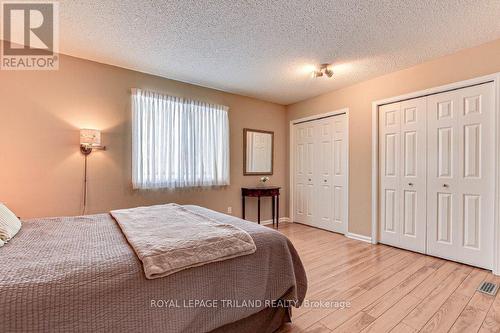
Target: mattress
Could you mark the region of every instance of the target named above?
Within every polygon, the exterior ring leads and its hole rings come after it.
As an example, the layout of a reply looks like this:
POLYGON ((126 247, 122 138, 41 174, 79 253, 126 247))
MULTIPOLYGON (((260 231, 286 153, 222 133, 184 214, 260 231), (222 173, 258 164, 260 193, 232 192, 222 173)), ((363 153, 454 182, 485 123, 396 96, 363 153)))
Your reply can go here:
POLYGON ((305 297, 307 282, 304 268, 291 242, 284 236, 275 230, 196 206, 184 206, 191 210, 222 222, 234 225, 248 232, 256 243, 257 251, 253 254, 184 270, 167 277, 151 280, 146 279, 141 264, 113 218, 108 214, 74 217, 47 218, 24 221, 20 233, 0 250, 0 319, 2 331, 11 332, 110 332, 208 332, 252 316, 270 307, 299 305, 305 297), (271 302, 276 300, 282 300, 290 302, 271 302))

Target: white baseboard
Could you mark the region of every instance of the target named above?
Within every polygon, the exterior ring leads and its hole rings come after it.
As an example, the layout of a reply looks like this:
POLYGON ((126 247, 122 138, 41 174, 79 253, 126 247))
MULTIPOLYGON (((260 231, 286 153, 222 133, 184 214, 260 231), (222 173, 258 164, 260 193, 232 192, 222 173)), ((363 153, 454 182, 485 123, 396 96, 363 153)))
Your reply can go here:
POLYGON ((346 237, 360 241, 366 242, 368 243, 372 243, 372 238, 368 236, 360 235, 361 234, 349 233, 349 232, 345 234, 346 237))
MULTIPOLYGON (((272 219, 268 220, 261 220, 261 225, 269 225, 273 223, 272 219)), ((287 217, 280 217, 279 220, 280 223, 286 222, 290 222, 290 219, 287 217)), ((256 223, 258 223, 255 221, 251 221, 256 223)))

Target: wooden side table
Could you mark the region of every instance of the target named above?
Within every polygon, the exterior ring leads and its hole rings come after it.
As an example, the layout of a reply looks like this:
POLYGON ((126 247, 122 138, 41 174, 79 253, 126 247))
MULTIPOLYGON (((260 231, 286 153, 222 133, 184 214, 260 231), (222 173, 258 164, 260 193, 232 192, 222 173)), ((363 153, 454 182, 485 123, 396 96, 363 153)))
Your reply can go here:
POLYGON ((241 189, 242 193, 242 218, 245 219, 245 197, 257 197, 258 203, 258 222, 260 225, 260 211, 261 197, 272 197, 272 205, 273 227, 276 219, 276 227, 279 228, 279 203, 280 187, 274 186, 269 186, 265 187, 247 187, 241 189))

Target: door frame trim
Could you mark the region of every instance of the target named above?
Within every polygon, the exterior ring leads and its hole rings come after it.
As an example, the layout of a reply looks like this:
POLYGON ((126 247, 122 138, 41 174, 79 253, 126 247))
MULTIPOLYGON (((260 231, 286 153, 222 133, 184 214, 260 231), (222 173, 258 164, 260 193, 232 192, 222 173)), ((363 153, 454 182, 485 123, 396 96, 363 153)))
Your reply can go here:
POLYGON ((349 108, 343 108, 337 110, 306 117, 291 120, 289 123, 289 186, 290 190, 289 197, 289 210, 290 222, 294 223, 295 218, 294 213, 294 169, 295 159, 294 140, 295 142, 294 133, 294 125, 307 121, 317 120, 322 118, 346 114, 347 122, 346 134, 347 156, 347 166, 346 171, 347 183, 346 194, 347 200, 346 223, 345 235, 349 233, 349 185, 350 181, 349 172, 349 157, 350 153, 349 138, 349 129, 350 125, 349 118, 349 108))
POLYGON ((495 200, 493 257, 492 270, 495 275, 500 275, 500 175, 500 77, 500 72, 492 74, 452 83, 393 97, 372 102, 372 159, 371 204, 372 213, 371 218, 371 239, 373 244, 378 244, 379 210, 379 153, 378 148, 379 124, 378 122, 379 106, 409 99, 417 98, 432 94, 444 92, 449 90, 465 88, 469 86, 490 82, 494 84, 495 108, 495 148, 496 156, 494 157, 495 165, 495 200))

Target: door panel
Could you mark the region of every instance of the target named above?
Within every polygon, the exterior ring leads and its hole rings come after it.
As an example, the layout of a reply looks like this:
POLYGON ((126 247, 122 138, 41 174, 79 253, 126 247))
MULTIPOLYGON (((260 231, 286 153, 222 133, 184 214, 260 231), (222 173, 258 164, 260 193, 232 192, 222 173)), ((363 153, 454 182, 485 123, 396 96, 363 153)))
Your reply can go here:
POLYGON ((484 268, 492 268, 494 208, 494 140, 494 92, 492 84, 484 84, 450 92, 429 96, 427 100, 428 106, 428 214, 427 253, 484 268))
POLYGON ((342 233, 346 232, 348 204, 347 194, 347 117, 345 114, 295 125, 295 137, 294 141, 296 158, 295 163, 295 201, 294 216, 296 221, 329 230, 342 233))
POLYGON ((426 146, 426 108, 425 97, 379 107, 380 126, 380 153, 382 174, 380 179, 381 183, 381 218, 383 227, 380 233, 381 242, 420 252, 425 252, 426 222, 426 156, 425 152, 426 146))
POLYGON ((318 208, 322 213, 322 216, 315 226, 333 231, 342 233, 346 233, 346 225, 344 203, 348 201, 343 197, 345 188, 347 181, 345 172, 346 168, 346 162, 345 158, 346 154, 345 140, 346 130, 346 115, 339 115, 315 121, 319 129, 319 143, 322 147, 315 159, 320 162, 319 178, 317 202, 318 208))
POLYGON ((312 184, 306 184, 305 189, 306 187, 305 194, 305 204, 306 210, 305 208, 306 215, 306 219, 304 222, 308 224, 312 224, 315 216, 314 213, 313 202, 314 204, 314 199, 313 192, 314 194, 314 189, 312 184))
POLYGON ((336 176, 342 176, 344 172, 343 168, 344 166, 343 149, 344 141, 340 139, 334 141, 334 172, 336 176))
POLYGON ((495 181, 494 144, 495 140, 494 123, 494 87, 489 83, 379 107, 380 215, 379 239, 384 243, 485 268, 492 268, 495 181))
POLYGON ((442 179, 447 178, 453 178, 453 172, 452 168, 454 166, 452 162, 454 149, 453 149, 454 137, 453 128, 449 127, 438 128, 438 149, 437 153, 438 173, 438 177, 442 179))
POLYGON ((333 172, 334 157, 333 148, 333 132, 334 130, 330 119, 324 119, 322 120, 312 121, 315 125, 317 135, 316 144, 319 148, 314 156, 314 162, 318 177, 315 189, 314 201, 318 214, 318 218, 312 224, 317 227, 326 228, 333 223, 333 197, 331 179, 333 172))
POLYGON ((481 197, 477 195, 464 195, 464 246, 475 249, 479 249, 479 236, 481 232, 480 229, 480 215, 481 205, 480 203, 481 197))
POLYGON ((402 147, 402 160, 403 171, 401 175, 401 201, 400 205, 402 214, 402 228, 399 242, 406 248, 414 251, 425 252, 426 224, 426 124, 427 113, 425 97, 401 102, 401 111, 404 117, 401 127, 402 147))
POLYGON ((334 189, 334 210, 333 212, 334 222, 338 224, 342 224, 345 218, 344 201, 345 200, 344 196, 344 192, 341 186, 335 186, 334 189))
POLYGON ((388 104, 379 108, 379 120, 380 128, 379 132, 380 138, 379 143, 380 169, 382 173, 380 179, 380 187, 381 193, 380 197, 381 213, 380 219, 382 228, 380 228, 380 242, 395 246, 400 246, 400 239, 399 234, 401 233, 399 208, 400 206, 400 162, 401 158, 400 139, 401 132, 400 115, 401 103, 388 104))
POLYGON ((297 222, 306 224, 310 224, 313 218, 312 202, 313 198, 312 194, 313 190, 313 165, 311 160, 314 153, 314 128, 309 124, 306 123, 295 126, 295 173, 294 177, 295 181, 295 190, 294 217, 297 222))
POLYGON ((407 177, 416 177, 417 163, 417 131, 407 131, 404 135, 404 175, 407 177))
POLYGON ((389 177, 397 177, 396 169, 397 170, 399 154, 398 155, 399 148, 398 150, 399 142, 399 133, 390 133, 385 135, 385 175, 389 177))
POLYGON ((437 238, 438 242, 451 244, 452 240, 452 233, 451 235, 453 218, 452 214, 453 210, 453 198, 452 194, 448 193, 437 193, 438 200, 437 217, 437 224, 438 236, 437 238))
POLYGON ((403 233, 405 236, 409 236, 416 237, 417 221, 417 195, 416 191, 404 191, 404 214, 403 233))
POLYGON ((464 178, 480 178, 481 164, 480 152, 481 148, 481 124, 473 124, 471 125, 465 125, 465 132, 464 163, 464 178))
POLYGON ((398 209, 398 205, 397 194, 396 190, 390 189, 385 189, 385 203, 384 220, 383 218, 384 224, 384 232, 396 233, 397 229, 396 227, 398 214, 397 215, 398 209))
POLYGON ((347 161, 348 155, 347 137, 348 133, 348 119, 346 114, 330 117, 331 128, 333 129, 332 137, 333 143, 333 154, 334 160, 331 181, 331 185, 333 189, 333 202, 329 203, 334 207, 333 216, 333 221, 326 229, 345 234, 347 231, 348 193, 347 189, 348 185, 348 176, 347 171, 348 165, 347 161))
POLYGON ((328 184, 320 184, 318 196, 322 202, 328 202, 331 204, 322 204, 318 205, 319 216, 320 220, 318 226, 327 226, 333 222, 333 195, 331 186, 328 184))

